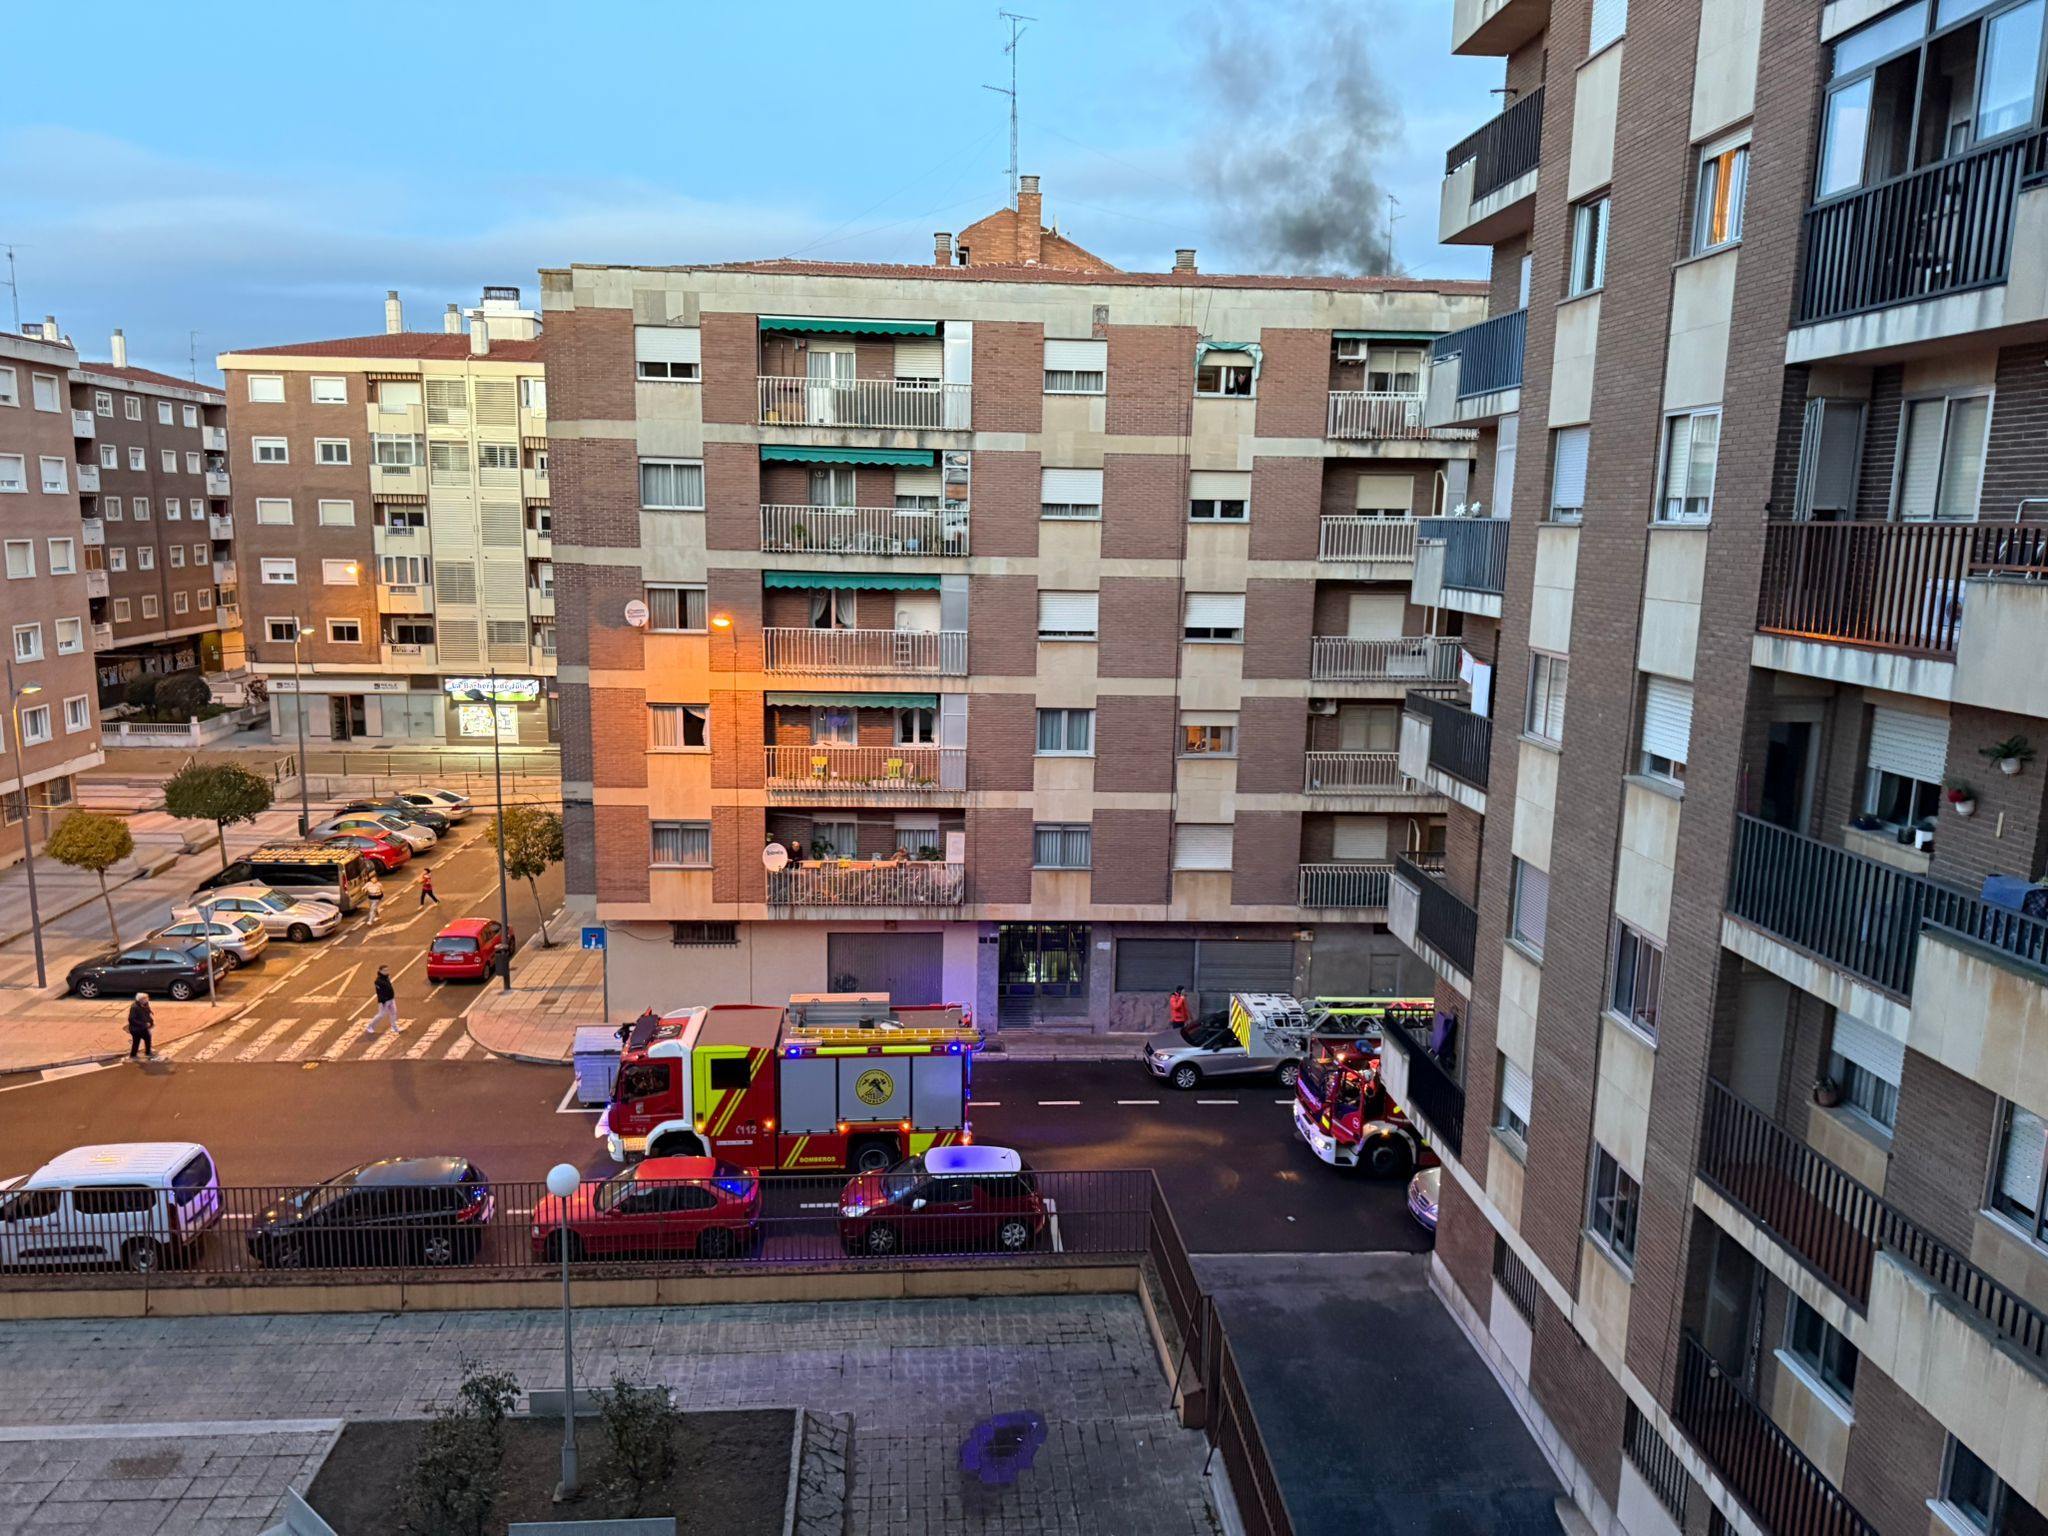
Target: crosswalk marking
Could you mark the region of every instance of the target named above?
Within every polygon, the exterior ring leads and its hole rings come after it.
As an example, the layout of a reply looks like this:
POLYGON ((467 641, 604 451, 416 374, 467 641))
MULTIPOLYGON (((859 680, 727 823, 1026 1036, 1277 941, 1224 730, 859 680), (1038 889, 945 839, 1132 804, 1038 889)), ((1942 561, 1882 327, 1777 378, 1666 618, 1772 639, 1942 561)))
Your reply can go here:
POLYGON ((375 1038, 370 1040, 359 1059, 371 1060, 380 1058, 393 1050, 405 1037, 396 1030, 386 1027, 375 1038))
POLYGON ((209 1032, 209 1041, 192 1056, 194 1061, 207 1061, 217 1055, 240 1036, 252 1028, 257 1020, 246 1018, 209 1032))
POLYGON ((235 1059, 239 1062, 255 1061, 287 1031, 297 1028, 301 1021, 296 1018, 286 1018, 278 1021, 240 1051, 235 1059))
POLYGON ((353 1048, 358 1038, 364 1038, 362 1028, 350 1020, 333 1038, 322 1055, 322 1059, 330 1062, 338 1060, 353 1048))
POLYGON ((317 1061, 325 1063, 379 1060, 495 1060, 467 1034, 458 1015, 411 1022, 402 1036, 381 1027, 375 1037, 364 1035, 360 1018, 285 1016, 267 1022, 247 1017, 169 1043, 157 1054, 190 1063, 210 1062, 237 1063, 317 1061))
POLYGON ((405 1060, 416 1060, 425 1056, 429 1050, 457 1021, 453 1018, 442 1018, 435 1021, 404 1054, 405 1060))
POLYGON ((278 1055, 280 1061, 296 1061, 302 1058, 326 1031, 340 1021, 334 1017, 318 1019, 312 1028, 297 1038, 278 1055))
POLYGON ((467 1056, 472 1048, 474 1043, 472 1037, 465 1032, 444 1054, 443 1060, 458 1060, 467 1056))

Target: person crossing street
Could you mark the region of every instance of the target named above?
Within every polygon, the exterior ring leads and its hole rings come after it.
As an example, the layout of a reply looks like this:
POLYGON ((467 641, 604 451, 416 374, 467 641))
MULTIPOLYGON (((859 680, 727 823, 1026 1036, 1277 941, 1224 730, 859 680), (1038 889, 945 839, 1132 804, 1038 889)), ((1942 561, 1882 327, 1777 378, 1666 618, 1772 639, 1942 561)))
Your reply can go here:
POLYGON ((421 876, 419 887, 419 899, 418 904, 422 909, 430 899, 436 906, 440 905, 438 896, 434 891, 432 875, 431 871, 424 871, 421 876))
POLYGON ((364 1027, 365 1036, 376 1036, 379 1022, 388 1022, 394 1035, 404 1033, 403 1026, 399 1023, 395 989, 389 974, 388 966, 379 965, 374 982, 374 992, 378 1006, 364 1027))

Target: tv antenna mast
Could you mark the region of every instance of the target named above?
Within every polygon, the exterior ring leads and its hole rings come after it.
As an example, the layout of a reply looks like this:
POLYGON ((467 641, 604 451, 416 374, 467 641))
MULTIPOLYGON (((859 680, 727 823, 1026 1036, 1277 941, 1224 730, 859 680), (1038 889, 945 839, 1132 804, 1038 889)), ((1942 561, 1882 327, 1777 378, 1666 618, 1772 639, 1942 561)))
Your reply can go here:
POLYGON ((193 382, 197 383, 196 343, 197 330, 188 330, 188 359, 190 375, 193 382))
POLYGON ((1010 153, 1008 169, 1009 205, 1013 210, 1017 207, 1019 176, 1018 111, 1018 77, 1017 72, 1018 44, 1026 29, 1019 24, 1038 19, 1001 9, 997 15, 1010 23, 1011 38, 1004 50, 1010 61, 1010 83, 1007 88, 985 84, 985 88, 1009 98, 1010 153))
POLYGON ((7 263, 7 282, 12 300, 12 310, 13 330, 19 335, 22 329, 20 315, 18 285, 16 273, 15 258, 16 244, 9 243, 4 245, 7 263))

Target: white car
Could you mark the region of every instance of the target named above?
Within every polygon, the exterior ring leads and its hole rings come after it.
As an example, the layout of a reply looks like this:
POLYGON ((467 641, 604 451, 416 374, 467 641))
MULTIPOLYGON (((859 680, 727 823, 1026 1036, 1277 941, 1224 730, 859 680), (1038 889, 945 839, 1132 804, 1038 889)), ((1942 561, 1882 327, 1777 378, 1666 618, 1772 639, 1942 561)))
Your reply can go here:
POLYGON ((317 839, 339 833, 351 833, 387 836, 406 843, 414 852, 422 852, 435 846, 438 840, 437 834, 427 827, 403 821, 396 817, 367 812, 349 812, 313 828, 310 837, 317 839))
POLYGON ((424 809, 436 811, 453 822, 464 820, 474 806, 470 797, 444 789, 419 787, 403 789, 396 792, 396 798, 424 809))
POLYGON ((210 921, 201 919, 195 912, 193 917, 176 921, 153 934, 149 940, 181 947, 203 941, 211 943, 227 957, 229 970, 236 969, 259 958, 269 944, 269 936, 260 920, 252 915, 216 913, 210 921))
POLYGON ((0 1181, 0 1266, 75 1268, 113 1263, 138 1272, 159 1270, 193 1252, 221 1217, 221 1197, 214 1161, 202 1144, 165 1142, 94 1145, 69 1150, 25 1178, 0 1181))
MULTIPOLYGON (((207 911, 216 917, 251 916, 261 923, 266 933, 300 943, 330 935, 340 926, 340 914, 334 903, 313 897, 293 900, 264 885, 243 885, 223 888, 207 894, 207 911)), ((202 915, 199 906, 193 904, 173 908, 172 916, 175 921, 199 920, 202 915)))

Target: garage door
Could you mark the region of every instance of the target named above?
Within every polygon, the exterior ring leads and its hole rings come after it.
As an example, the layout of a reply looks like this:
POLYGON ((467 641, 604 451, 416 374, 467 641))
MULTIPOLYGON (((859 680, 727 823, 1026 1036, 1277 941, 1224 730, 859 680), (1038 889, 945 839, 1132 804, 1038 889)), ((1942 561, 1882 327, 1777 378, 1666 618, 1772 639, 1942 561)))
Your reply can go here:
POLYGON ((1199 944, 1196 959, 1196 989, 1206 1007, 1220 1004, 1231 992, 1272 992, 1291 993, 1294 989, 1293 971, 1294 947, 1292 940, 1202 940, 1199 944))
MULTIPOLYGON (((943 936, 939 933, 858 933, 828 933, 828 989, 837 992, 886 992, 896 1005, 943 1004, 943 936)), ((972 999, 954 999, 972 1005, 972 999)))

